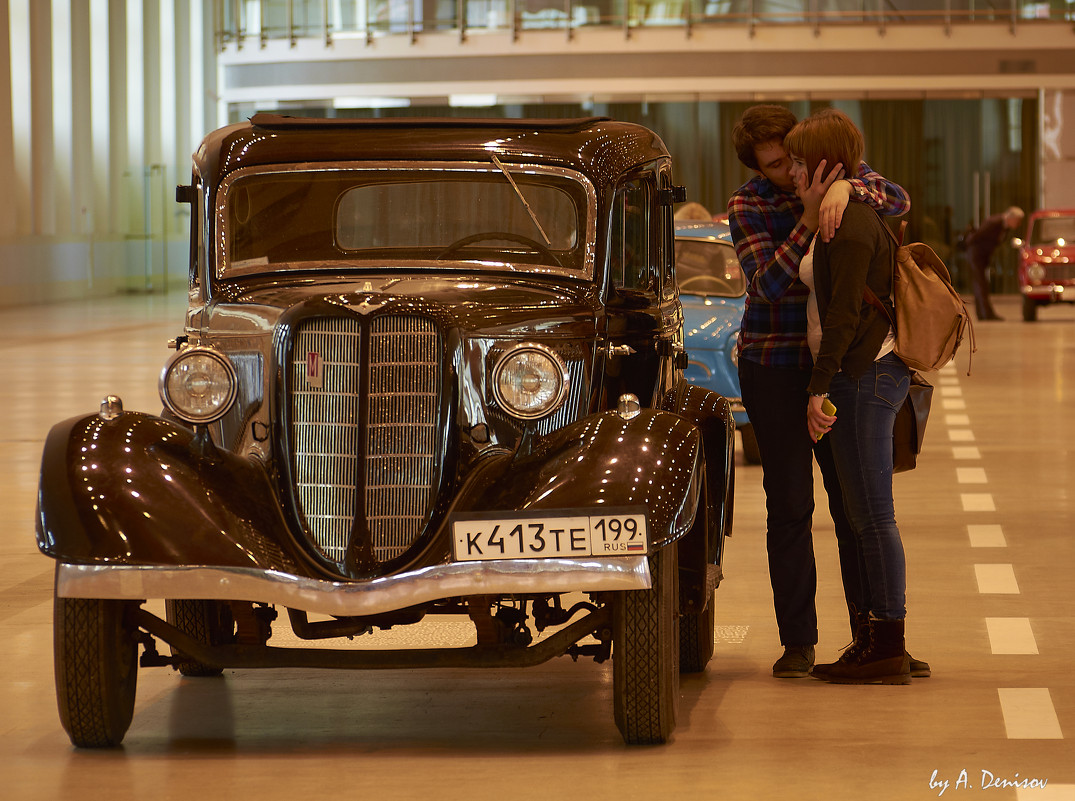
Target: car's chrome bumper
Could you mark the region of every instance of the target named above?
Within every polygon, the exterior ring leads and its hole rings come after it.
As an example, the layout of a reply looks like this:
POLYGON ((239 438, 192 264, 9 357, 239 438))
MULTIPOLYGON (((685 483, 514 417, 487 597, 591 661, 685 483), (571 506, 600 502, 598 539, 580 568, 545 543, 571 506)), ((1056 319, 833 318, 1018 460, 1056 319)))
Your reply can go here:
POLYGON ((1075 302, 1075 284, 1046 283, 1032 286, 1023 286, 1021 290, 1023 294, 1039 302, 1060 303, 1066 302, 1070 303, 1075 302))
POLYGON ((451 563, 364 582, 338 582, 306 578, 286 573, 245 568, 175 567, 57 564, 56 593, 58 597, 120 599, 208 599, 264 602, 322 614, 342 616, 379 614, 440 599, 462 596, 648 589, 652 583, 645 555, 578 559, 524 560, 451 563))

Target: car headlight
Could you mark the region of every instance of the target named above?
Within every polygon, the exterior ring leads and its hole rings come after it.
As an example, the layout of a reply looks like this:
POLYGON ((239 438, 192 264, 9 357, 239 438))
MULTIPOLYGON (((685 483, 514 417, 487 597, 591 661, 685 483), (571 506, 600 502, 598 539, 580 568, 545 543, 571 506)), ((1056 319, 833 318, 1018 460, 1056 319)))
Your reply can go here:
POLYGON ((1028 267, 1027 272, 1029 280, 1035 283, 1039 283, 1043 281, 1045 277, 1045 269, 1041 264, 1035 263, 1028 267))
POLYGON ((212 348, 198 346, 183 348, 168 360, 162 371, 159 383, 160 395, 166 407, 182 420, 194 424, 210 423, 221 418, 229 409, 236 397, 237 385, 236 373, 231 363, 224 355, 212 348))
POLYGON ((561 403, 567 390, 568 378, 562 361, 553 351, 542 345, 527 343, 513 347, 498 359, 492 373, 492 389, 495 400, 500 406, 513 415, 525 419, 537 419, 554 411, 561 403))

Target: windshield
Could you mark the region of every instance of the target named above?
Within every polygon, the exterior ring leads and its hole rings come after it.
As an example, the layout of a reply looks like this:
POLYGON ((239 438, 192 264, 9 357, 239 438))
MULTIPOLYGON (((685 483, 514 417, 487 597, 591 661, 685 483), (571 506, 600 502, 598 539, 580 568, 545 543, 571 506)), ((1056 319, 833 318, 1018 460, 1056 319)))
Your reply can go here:
POLYGON ((1068 216, 1064 217, 1056 217, 1036 218, 1031 238, 1031 243, 1037 245, 1047 244, 1068 245, 1075 244, 1075 217, 1068 216))
POLYGON ((715 240, 686 238, 680 237, 675 241, 677 278, 681 293, 697 295, 729 297, 739 297, 746 293, 745 278, 733 248, 730 244, 715 240))
POLYGON ((415 262, 436 262, 429 267, 499 270, 518 270, 587 276, 592 273, 592 188, 587 180, 565 170, 531 168, 509 172, 492 164, 468 166, 343 168, 258 171, 235 175, 226 182, 217 216, 221 224, 223 252, 217 275, 227 275, 319 269, 369 268, 371 260, 384 267, 416 268, 415 262))

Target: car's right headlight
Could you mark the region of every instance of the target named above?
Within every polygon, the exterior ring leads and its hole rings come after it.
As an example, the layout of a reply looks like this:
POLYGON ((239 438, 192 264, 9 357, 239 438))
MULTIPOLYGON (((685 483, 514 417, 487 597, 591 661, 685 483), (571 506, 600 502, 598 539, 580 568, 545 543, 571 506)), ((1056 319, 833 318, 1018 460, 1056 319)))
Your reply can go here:
POLYGON ((237 389, 236 373, 230 361, 218 351, 210 347, 197 346, 181 348, 164 366, 159 383, 160 395, 166 407, 182 420, 194 424, 207 424, 219 419, 228 411, 236 397, 237 389))
POLYGON ((499 358, 492 372, 492 392, 499 406, 511 414, 523 419, 537 419, 554 411, 561 403, 567 390, 568 378, 563 362, 552 350, 542 345, 531 343, 524 343, 512 348, 499 358))

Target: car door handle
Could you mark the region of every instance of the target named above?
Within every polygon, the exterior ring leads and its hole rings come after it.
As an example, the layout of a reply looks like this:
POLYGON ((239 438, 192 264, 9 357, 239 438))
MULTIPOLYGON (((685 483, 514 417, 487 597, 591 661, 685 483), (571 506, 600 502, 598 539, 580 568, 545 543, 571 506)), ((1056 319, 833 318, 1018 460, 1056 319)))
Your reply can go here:
POLYGON ((625 356, 634 354, 637 351, 629 345, 618 345, 608 344, 608 353, 609 357, 620 356, 625 356))

